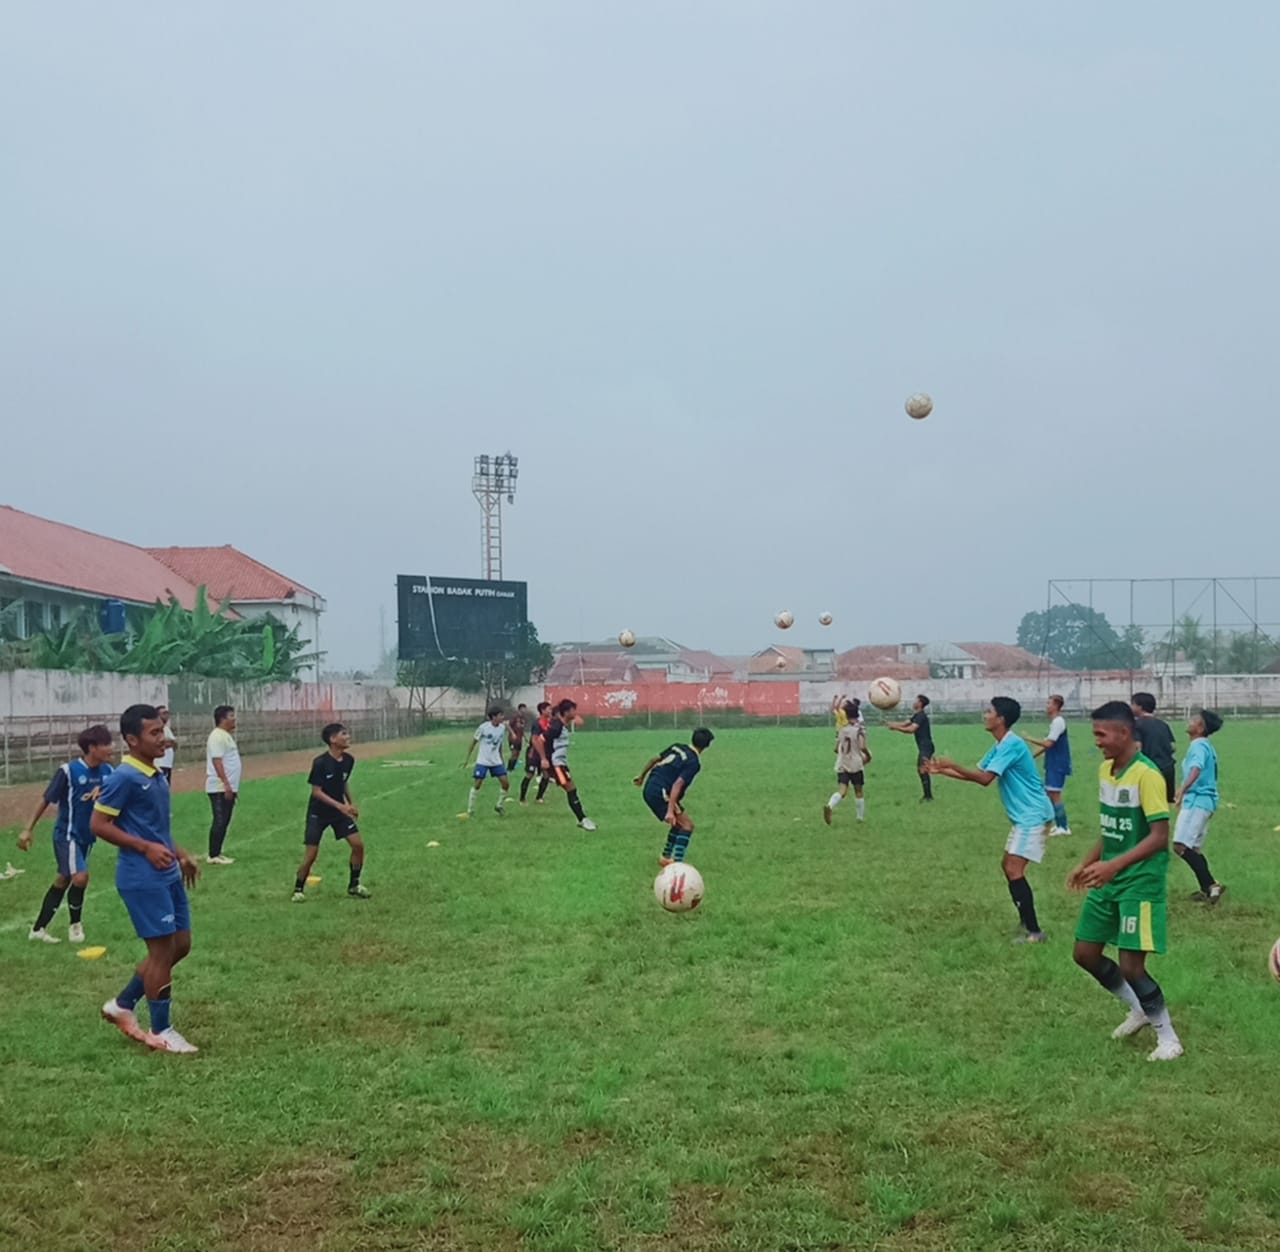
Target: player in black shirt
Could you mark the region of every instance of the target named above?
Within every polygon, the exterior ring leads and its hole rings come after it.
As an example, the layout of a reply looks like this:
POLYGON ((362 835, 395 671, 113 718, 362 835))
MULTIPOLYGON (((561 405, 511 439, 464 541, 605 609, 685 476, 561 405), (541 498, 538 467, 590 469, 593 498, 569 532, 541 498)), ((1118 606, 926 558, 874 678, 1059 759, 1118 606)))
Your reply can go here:
POLYGON ((372 895, 361 883, 365 849, 357 824, 358 812, 349 788, 349 779, 355 765, 354 758, 346 751, 350 744, 350 733, 341 723, 331 723, 324 728, 321 736, 328 750, 313 760, 308 780, 311 790, 306 822, 304 858, 296 876, 293 902, 304 902, 306 882, 317 857, 325 829, 332 829, 335 838, 346 841, 350 850, 350 863, 348 896, 367 900, 372 895))
MULTIPOLYGON (((537 704, 537 716, 525 755, 525 775, 520 786, 520 802, 522 806, 526 804, 528 791, 534 778, 539 775, 543 768, 540 746, 550 723, 552 705, 546 701, 537 704)), ((549 759, 546 764, 547 773, 543 774, 544 784, 540 785, 537 799, 541 804, 545 790, 545 780, 549 779, 549 759)))
POLYGON ((919 694, 913 705, 913 715, 907 722, 886 724, 890 730, 915 736, 917 751, 917 768, 921 781, 924 801, 933 801, 931 778, 926 765, 937 755, 932 737, 930 719, 927 710, 931 702, 927 696, 919 694))
POLYGON ((528 710, 526 704, 522 703, 517 706, 516 711, 507 718, 507 730, 510 753, 508 768, 512 773, 516 770, 523 745, 528 721, 528 710))
POLYGON ((1134 733, 1139 745, 1140 752, 1158 768, 1165 778, 1169 803, 1173 801, 1177 790, 1174 751, 1175 736, 1168 724, 1154 715, 1157 703, 1153 695, 1144 691, 1131 695, 1131 707, 1135 720, 1134 733))
POLYGON ((673 744, 647 763, 639 775, 633 780, 635 785, 643 788, 644 801, 657 818, 669 827, 667 841, 660 860, 662 866, 683 861, 695 825, 683 807, 683 800, 701 769, 701 756, 714 740, 712 731, 700 727, 692 734, 691 745, 673 744))

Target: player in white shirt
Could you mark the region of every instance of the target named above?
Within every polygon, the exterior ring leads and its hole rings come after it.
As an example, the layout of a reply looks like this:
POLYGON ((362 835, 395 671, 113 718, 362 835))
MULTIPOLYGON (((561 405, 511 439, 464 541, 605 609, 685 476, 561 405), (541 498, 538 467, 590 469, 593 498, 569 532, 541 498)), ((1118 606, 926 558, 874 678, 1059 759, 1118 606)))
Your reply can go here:
POLYGON ((242 775, 241 756, 234 735, 237 725, 236 710, 230 705, 219 705, 213 712, 215 727, 208 737, 206 751, 206 792, 209 797, 212 815, 207 863, 215 865, 231 865, 235 859, 225 855, 223 849, 238 797, 242 775))
POLYGON ((494 810, 500 816, 504 816, 510 786, 506 762, 507 732, 504 710, 499 706, 489 708, 488 719, 477 728, 464 761, 464 769, 470 761, 473 752, 478 752, 473 774, 474 784, 468 793, 467 812, 460 817, 469 818, 474 814, 476 797, 489 776, 497 778, 501 787, 501 794, 494 810))
POLYGON ((862 822, 865 816, 864 781, 864 766, 871 762, 871 754, 867 746, 865 726, 860 714, 860 700, 847 700, 839 711, 843 716, 836 747, 837 790, 831 795, 823 811, 824 821, 831 826, 833 811, 846 796, 851 786, 855 793, 857 821, 862 822))

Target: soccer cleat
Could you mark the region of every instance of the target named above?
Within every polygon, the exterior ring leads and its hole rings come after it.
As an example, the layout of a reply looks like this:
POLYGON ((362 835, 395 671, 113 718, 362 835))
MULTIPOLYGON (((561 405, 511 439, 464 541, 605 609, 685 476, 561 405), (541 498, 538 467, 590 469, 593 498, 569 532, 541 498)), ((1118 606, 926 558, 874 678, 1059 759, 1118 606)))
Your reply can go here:
POLYGON ((363 899, 367 899, 371 898, 371 892, 362 884, 358 883, 353 887, 349 888, 347 893, 350 897, 363 899))
POLYGON ((456 814, 459 821, 466 821, 470 819, 472 815, 471 812, 463 812, 456 814))
POLYGON ((230 865, 235 863, 234 859, 223 855, 212 857, 208 857, 206 863, 212 865, 230 865))
POLYGON ((149 1048, 159 1051, 164 1051, 179 1054, 195 1054, 200 1050, 188 1041, 172 1026, 162 1032, 156 1033, 147 1032, 143 1040, 149 1048))
POLYGON ((494 812, 500 817, 505 817, 505 807, 501 804, 496 804, 494 812))
POLYGON ((1050 837, 1070 836, 1072 832, 1069 827, 1054 826, 1049 832, 1050 837))
POLYGON ((298 903, 305 902, 307 898, 304 891, 295 891, 291 897, 291 902, 298 903))
POLYGON ((120 1006, 116 999, 112 998, 103 1005, 101 1011, 102 1018, 115 1026, 129 1038, 140 1041, 145 1040, 146 1032, 138 1025, 134 1011, 120 1006))
POLYGON ((1211 887, 1208 893, 1207 902, 1211 905, 1216 905, 1221 899, 1227 888, 1225 885, 1215 882, 1211 887))
POLYGON ((1204 903, 1208 902, 1209 897, 1203 891, 1197 890, 1188 896, 1189 902, 1204 903))
POLYGON ((664 868, 675 863, 673 858, 665 856, 661 856, 659 861, 660 867, 664 868))
POLYGON ((1111 1037, 1116 1040, 1130 1037, 1149 1025, 1149 1020, 1141 1010, 1131 1008, 1127 1017, 1112 1033, 1111 1037))
POLYGON ((44 928, 38 929, 32 928, 28 936, 29 940, 43 942, 49 944, 56 944, 61 942, 58 938, 50 934, 44 928))
POLYGON ((1148 1056, 1148 1061, 1168 1061, 1179 1058, 1185 1053, 1180 1041, 1176 1040, 1160 1043, 1148 1056))
POLYGON ((829 827, 832 823, 832 810, 830 806, 826 805, 823 810, 823 815, 824 821, 829 827))
POLYGON ((1047 942, 1047 937, 1044 932, 1024 932, 1015 937, 1012 941, 1015 944, 1042 944, 1047 942))
POLYGON ((595 823, 590 818, 584 818, 578 823, 579 827, 585 831, 592 832, 596 831, 598 829, 595 823))
POLYGON ((69 941, 76 944, 83 943, 85 939, 85 935, 82 923, 73 923, 69 926, 68 937, 69 941))

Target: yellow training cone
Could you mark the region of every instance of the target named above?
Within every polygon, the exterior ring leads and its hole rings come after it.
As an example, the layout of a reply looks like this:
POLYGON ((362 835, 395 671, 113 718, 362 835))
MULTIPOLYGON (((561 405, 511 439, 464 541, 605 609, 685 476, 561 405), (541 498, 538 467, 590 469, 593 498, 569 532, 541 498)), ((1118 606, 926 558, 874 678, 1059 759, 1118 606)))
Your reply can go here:
POLYGON ((306 886, 313 887, 321 883, 323 877, 316 875, 309 875, 306 880, 306 886))
POLYGON ((107 948, 103 946, 91 946, 78 949, 76 955, 82 959, 89 960, 96 960, 101 958, 107 952, 107 948))
POLYGON ((433 841, 427 841, 426 847, 431 848, 435 848, 440 846, 439 841, 433 841))

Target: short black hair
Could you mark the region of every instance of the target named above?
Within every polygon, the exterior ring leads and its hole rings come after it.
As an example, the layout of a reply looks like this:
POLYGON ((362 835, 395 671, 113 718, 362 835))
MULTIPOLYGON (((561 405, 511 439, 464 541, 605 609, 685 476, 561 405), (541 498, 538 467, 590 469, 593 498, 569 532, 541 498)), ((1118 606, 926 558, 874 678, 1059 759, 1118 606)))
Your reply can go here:
POLYGON ((1010 728, 1017 723, 1021 715, 1021 705, 1015 698, 1004 696, 995 696, 990 701, 990 705, 995 712, 1004 722, 1006 729, 1010 728))
POLYGON ((930 704, 930 699, 922 693, 917 695, 917 699, 924 707, 928 707, 930 704))
POLYGON ((215 726, 219 725, 227 716, 235 711, 234 706, 224 704, 214 707, 213 716, 215 726))
POLYGON ((843 703, 842 708, 850 720, 856 720, 860 715, 860 700, 857 698, 849 698, 843 703))
POLYGON ((1137 706, 1148 714, 1153 714, 1157 707, 1157 702, 1152 694, 1145 692, 1140 692, 1132 694, 1131 703, 1137 706))
POLYGON ((491 719, 495 716, 505 714, 505 710, 502 705, 494 704, 488 707, 486 714, 486 718, 491 719))
POLYGON ((1214 711, 1206 709, 1202 709, 1198 711, 1198 716, 1203 723, 1205 728, 1206 736, 1211 735, 1220 730, 1223 724, 1223 718, 1214 711))
POLYGON ((517 711, 523 710, 527 710, 527 705, 522 702, 517 705, 517 711))
POLYGON ((96 724, 85 729, 79 736, 77 742, 81 751, 86 754, 94 746, 109 746, 112 742, 112 734, 106 725, 96 724))
POLYGON ((552 707, 549 701, 543 701, 538 703, 535 710, 540 714, 548 710, 552 707))
POLYGON ((140 737, 144 721, 159 720, 159 713, 157 708, 149 704, 135 704, 127 708, 122 714, 120 720, 120 734, 126 738, 130 736, 140 737))
POLYGON ((556 713, 562 717, 567 713, 577 708, 576 702, 569 698, 565 698, 560 701, 556 708, 556 713))
POLYGON ((705 750, 713 742, 715 737, 710 729, 704 727, 696 729, 693 733, 691 741, 693 747, 700 751, 705 750))
POLYGON ((346 729, 345 724, 338 722, 334 722, 326 725, 322 730, 321 735, 322 740, 326 745, 330 744, 333 737, 346 729))
MULTIPOLYGON (((1120 700, 1107 702, 1092 711, 1091 717, 1092 721, 1117 722, 1124 723, 1132 729, 1135 724, 1135 718, 1131 706, 1120 700)), ((1133 702, 1137 702, 1136 696, 1133 702)))

